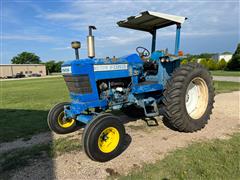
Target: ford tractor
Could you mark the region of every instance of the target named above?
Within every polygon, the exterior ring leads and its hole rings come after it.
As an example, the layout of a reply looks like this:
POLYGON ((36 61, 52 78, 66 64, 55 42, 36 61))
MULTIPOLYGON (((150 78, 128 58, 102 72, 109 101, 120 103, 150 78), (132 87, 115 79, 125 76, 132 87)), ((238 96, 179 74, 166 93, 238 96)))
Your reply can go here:
POLYGON ((89 34, 87 37, 88 58, 79 59, 79 54, 78 50, 81 46, 80 42, 76 41, 72 42, 72 46, 75 50, 76 59, 64 63, 61 68, 62 73, 70 94, 71 102, 63 102, 54 106, 50 111, 48 115, 48 124, 50 129, 56 133, 60 134, 64 134, 72 132, 79 128, 84 128, 82 140, 84 150, 88 157, 95 161, 104 162, 108 161, 119 155, 126 144, 126 134, 123 121, 119 116, 114 115, 115 110, 121 110, 129 116, 141 114, 146 118, 152 118, 158 116, 163 116, 163 121, 176 130, 183 132, 194 132, 203 128, 207 123, 212 112, 214 100, 214 90, 212 78, 208 70, 197 63, 188 63, 181 66, 181 61, 184 57, 182 51, 179 50, 180 42, 180 33, 181 27, 187 17, 178 16, 155 12, 145 11, 136 16, 131 16, 124 20, 117 22, 118 26, 146 32, 150 33, 152 38, 151 51, 141 46, 137 47, 135 53, 120 57, 95 58, 95 46, 93 32, 97 28, 93 26, 89 26, 89 34), (176 29, 175 50, 171 54, 167 50, 156 50, 156 45, 157 29, 175 25, 176 29))

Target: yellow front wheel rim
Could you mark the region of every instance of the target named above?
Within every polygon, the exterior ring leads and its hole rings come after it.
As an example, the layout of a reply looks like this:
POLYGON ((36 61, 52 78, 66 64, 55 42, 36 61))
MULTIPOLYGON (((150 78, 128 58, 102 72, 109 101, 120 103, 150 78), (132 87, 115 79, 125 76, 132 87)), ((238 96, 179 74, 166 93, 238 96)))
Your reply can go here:
POLYGON ((74 124, 75 120, 74 119, 70 119, 65 121, 63 120, 64 116, 64 112, 61 112, 58 117, 58 123, 60 127, 65 128, 69 128, 70 127, 74 124))
POLYGON ((120 136, 119 132, 116 128, 112 127, 107 127, 109 128, 104 129, 101 133, 98 139, 98 146, 101 151, 105 153, 109 153, 113 151, 117 146, 119 144, 120 136))

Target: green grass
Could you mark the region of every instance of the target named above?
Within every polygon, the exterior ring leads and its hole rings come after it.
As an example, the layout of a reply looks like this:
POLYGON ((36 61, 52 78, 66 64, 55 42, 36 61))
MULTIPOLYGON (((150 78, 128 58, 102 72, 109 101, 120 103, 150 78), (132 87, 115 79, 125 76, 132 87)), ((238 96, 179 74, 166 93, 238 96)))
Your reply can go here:
POLYGON ((232 139, 224 140, 215 140, 211 142, 199 143, 193 144, 186 148, 180 149, 173 152, 166 156, 164 159, 153 164, 146 164, 141 168, 135 170, 127 176, 119 177, 120 180, 146 180, 144 179, 153 180, 161 180, 176 179, 180 180, 191 179, 236 179, 240 179, 240 161, 239 163, 240 155, 240 133, 233 135, 232 139))
POLYGON ((217 70, 215 71, 211 71, 211 74, 214 76, 238 76, 239 78, 240 74, 240 71, 225 71, 217 70))
POLYGON ((0 103, 0 109, 1 119, 0 124, 1 128, 0 135, 0 142, 11 141, 17 138, 24 137, 24 138, 41 132, 48 131, 48 129, 46 121, 48 112, 51 107, 58 102, 69 101, 67 88, 65 85, 63 78, 48 78, 44 79, 20 80, 12 81, 8 81, 0 82, 1 86, 0 103))
MULTIPOLYGON (((0 174, 6 179, 8 179, 11 171, 24 167, 31 164, 32 162, 37 160, 38 159, 44 159, 51 158, 55 157, 64 153, 81 150, 81 146, 80 141, 79 139, 60 138, 48 144, 45 144, 35 145, 29 148, 21 148, 9 151, 0 155, 0 174)), ((53 163, 51 159, 49 163, 53 163)))
MULTIPOLYGON (((46 120, 49 109, 55 104, 60 102, 69 101, 68 92, 67 88, 62 77, 57 78, 34 79, 28 80, 4 81, 0 81, 0 111, 1 117, 0 124, 1 128, 0 135, 0 143, 14 140, 18 138, 24 138, 28 139, 33 135, 42 132, 49 131, 46 120)), ((227 92, 235 90, 239 90, 239 83, 229 82, 215 82, 215 87, 217 93, 227 92)))
POLYGON ((240 89, 240 83, 236 82, 231 82, 219 81, 215 81, 214 84, 215 89, 216 93, 224 93, 234 91, 239 91, 240 89))

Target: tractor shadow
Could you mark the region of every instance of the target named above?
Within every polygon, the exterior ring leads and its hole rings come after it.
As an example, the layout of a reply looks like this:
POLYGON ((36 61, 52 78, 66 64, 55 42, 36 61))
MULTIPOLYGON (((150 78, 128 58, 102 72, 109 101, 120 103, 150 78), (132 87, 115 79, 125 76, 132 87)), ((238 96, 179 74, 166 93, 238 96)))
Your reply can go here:
MULTIPOLYGON (((160 126, 159 125, 158 120, 154 117, 147 117, 139 115, 135 116, 130 116, 123 113, 118 113, 118 116, 123 124, 127 124, 131 122, 135 122, 139 120, 141 120, 145 122, 148 127, 160 126)), ((113 114, 115 115, 114 112, 113 114)))
MULTIPOLYGON (((64 154, 64 152, 71 151, 71 147, 69 143, 73 143, 73 148, 82 151, 82 146, 80 142, 73 134, 67 135, 62 135, 57 142, 53 135, 49 130, 47 123, 47 119, 48 111, 40 110, 11 109, 10 109, 0 109, 1 118, 0 123, 1 128, 0 135, 0 179, 9 179, 13 176, 22 179, 27 179, 31 176, 31 179, 54 179, 56 175, 55 176, 54 158, 57 150, 62 154, 64 154), (42 172, 41 176, 40 178, 38 172, 42 172), (68 138, 71 137, 75 139, 68 138), (70 142, 69 140, 74 140, 70 142), (76 142, 79 144, 74 144, 76 142)), ((122 123, 125 124, 136 121, 140 119, 146 122, 148 128, 149 127, 158 126, 158 122, 155 118, 135 117, 130 117, 120 112, 117 116, 120 117, 122 123)), ((131 135, 127 134, 126 133, 124 144, 117 155, 118 156, 128 149, 132 141, 131 135)), ((77 131, 80 127, 76 129, 77 133, 77 136, 82 134, 82 130, 77 131)), ((167 127, 169 126, 165 123, 164 123, 167 127)))
MULTIPOLYGON (((61 135, 57 139, 50 131, 47 124, 47 119, 48 111, 40 110, 11 109, 10 109, 0 109, 0 113, 1 117, 0 124, 2 128, 0 132, 0 179, 9 179, 13 178, 22 179, 56 179, 56 169, 54 159, 58 153, 63 154, 67 152, 72 152, 71 147, 76 151, 82 151, 82 146, 79 138, 75 141, 77 137, 82 135, 82 131, 80 126, 76 129, 76 132, 65 135, 61 135), (42 174, 39 176, 39 171, 42 174)), ((116 157, 123 153, 128 148, 132 141, 131 135, 127 134, 126 133, 123 145, 116 157)), ((126 120, 130 122, 130 119, 123 118, 126 120)))
POLYGON ((125 134, 123 145, 118 153, 119 154, 116 154, 114 158, 118 157, 120 155, 126 150, 127 150, 127 149, 131 143, 132 141, 132 139, 130 135, 129 134, 125 134))
POLYGON ((47 117, 48 111, 34 110, 14 109, 0 109, 0 113, 1 117, 0 125, 2 129, 0 132, 0 143, 5 142, 13 141, 19 139, 17 138, 22 138, 26 140, 30 138, 32 135, 37 134, 43 132, 49 131, 49 129, 47 123, 47 117))
POLYGON ((52 133, 49 131, 46 119, 47 117, 48 111, 35 110, 13 109, 0 109, 0 113, 1 117, 0 124, 1 128, 0 135, 0 179, 9 179, 13 178, 22 179, 54 179, 55 175, 53 158, 53 154, 55 145, 52 133), (44 172, 40 175, 39 177, 39 172, 44 172))
MULTIPOLYGON (((163 115, 157 116, 160 118, 151 117, 147 117, 142 115, 138 115, 134 114, 135 113, 137 112, 133 112, 133 115, 133 116, 126 115, 125 113, 117 111, 116 113, 117 115, 120 119, 122 123, 127 125, 127 124, 131 122, 135 122, 139 120, 141 120, 145 122, 148 128, 149 127, 154 127, 159 126, 159 122, 162 122, 164 126, 171 130, 176 131, 180 132, 179 131, 179 130, 172 126, 167 119, 162 116, 163 115)), ((115 111, 113 114, 115 115, 115 111)))
POLYGON ((162 121, 165 126, 170 129, 174 131, 180 132, 179 131, 179 130, 170 124, 168 120, 167 119, 163 117, 162 121))

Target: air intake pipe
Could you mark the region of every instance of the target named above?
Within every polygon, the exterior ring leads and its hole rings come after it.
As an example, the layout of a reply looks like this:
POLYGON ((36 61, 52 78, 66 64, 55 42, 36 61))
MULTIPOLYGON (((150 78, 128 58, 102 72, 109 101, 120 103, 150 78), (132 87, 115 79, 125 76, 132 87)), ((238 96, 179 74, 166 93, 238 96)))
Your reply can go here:
POLYGON ((81 48, 81 43, 78 41, 73 41, 71 44, 72 47, 75 51, 75 55, 77 60, 79 60, 79 53, 78 49, 81 48))
POLYGON ((94 40, 94 36, 92 34, 92 30, 96 30, 96 27, 94 26, 89 26, 89 35, 87 37, 87 41, 88 53, 88 57, 90 58, 94 58, 95 56, 95 49, 94 40))

